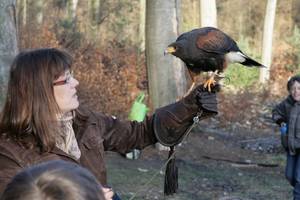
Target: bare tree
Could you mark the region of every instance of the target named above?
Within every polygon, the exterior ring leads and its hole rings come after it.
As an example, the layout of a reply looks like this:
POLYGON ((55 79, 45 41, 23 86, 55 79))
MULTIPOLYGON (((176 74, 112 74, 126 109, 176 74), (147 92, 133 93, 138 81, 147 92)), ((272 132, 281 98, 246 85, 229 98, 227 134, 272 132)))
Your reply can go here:
POLYGON ((16 55, 18 51, 17 42, 16 19, 16 1, 14 0, 1 0, 0 3, 0 20, 0 34, 0 77, 1 91, 0 96, 3 97, 5 92, 3 88, 6 88, 7 83, 8 79, 9 67, 13 59, 16 55))
POLYGON ((69 14, 72 19, 74 19, 76 17, 76 13, 78 2, 78 0, 72 0, 70 1, 69 2, 69 14))
POLYGON ((264 24, 263 42, 262 57, 262 63, 267 67, 265 68, 261 68, 260 71, 260 75, 259 80, 262 84, 269 80, 270 72, 270 68, 272 57, 272 48, 273 30, 275 18, 277 0, 268 0, 267 6, 266 8, 266 12, 264 24))
MULTIPOLYGON (((179 1, 151 0, 153 1, 146 1, 146 57, 149 85, 149 92, 152 105, 151 107, 155 109, 155 108, 174 102, 178 96, 182 96, 186 88, 186 81, 185 72, 181 61, 172 56, 164 56, 164 49, 166 49, 167 45, 176 40, 178 33, 178 15, 179 1)), ((164 148, 160 145, 156 145, 159 150, 164 148)))
POLYGON ((141 52, 143 52, 145 49, 145 28, 146 12, 146 0, 140 0, 140 15, 139 32, 139 39, 140 45, 139 44, 140 48, 139 46, 141 52))
POLYGON ((37 9, 36 18, 38 24, 42 24, 43 20, 43 7, 44 3, 43 0, 35 0, 36 5, 37 9))
POLYGON ((19 21, 21 21, 21 23, 19 25, 25 26, 27 21, 26 22, 27 18, 27 0, 20 0, 17 2, 18 16, 19 21))
POLYGON ((200 0, 200 4, 201 20, 201 26, 203 27, 208 26, 217 27, 217 16, 216 1, 214 0, 200 0))
POLYGON ((146 6, 147 11, 146 14, 146 56, 149 85, 149 91, 152 104, 152 108, 156 108, 168 104, 173 101, 175 101, 178 96, 183 94, 186 87, 186 80, 183 66, 179 60, 172 56, 164 56, 163 52, 167 45, 176 40, 178 33, 178 17, 177 15, 178 1, 153 0, 151 1, 147 1, 146 6))

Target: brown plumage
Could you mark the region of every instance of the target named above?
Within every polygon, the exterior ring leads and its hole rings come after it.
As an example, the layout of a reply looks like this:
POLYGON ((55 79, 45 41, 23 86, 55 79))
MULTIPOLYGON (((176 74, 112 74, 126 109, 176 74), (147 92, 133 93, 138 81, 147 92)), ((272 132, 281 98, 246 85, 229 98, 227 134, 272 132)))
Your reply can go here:
POLYGON ((191 31, 184 33, 179 36, 175 42, 170 44, 165 51, 165 52, 173 55, 181 59, 186 65, 190 73, 193 84, 189 91, 191 90, 195 83, 194 80, 194 76, 203 72, 207 72, 211 71, 215 73, 206 81, 205 86, 210 91, 211 84, 215 84, 214 76, 217 75, 225 70, 229 63, 239 63, 248 67, 265 67, 242 52, 239 48, 234 40, 226 34, 220 30, 216 28, 210 27, 202 27, 204 28, 195 29, 191 31))

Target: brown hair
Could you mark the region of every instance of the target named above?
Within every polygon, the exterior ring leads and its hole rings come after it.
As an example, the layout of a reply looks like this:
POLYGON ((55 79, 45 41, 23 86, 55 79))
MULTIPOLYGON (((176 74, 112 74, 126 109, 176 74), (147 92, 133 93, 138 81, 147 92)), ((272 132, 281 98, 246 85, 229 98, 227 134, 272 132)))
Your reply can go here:
POLYGON ((7 186, 0 199, 1 200, 62 200, 60 199, 69 200, 104 200, 104 196, 101 185, 91 173, 87 170, 74 163, 58 160, 56 161, 51 161, 28 168, 17 174, 7 186))
POLYGON ((11 66, 6 100, 0 118, 0 134, 12 139, 13 139, 27 147, 32 147, 36 144, 41 147, 41 151, 49 151, 55 146, 55 138, 57 131, 56 115, 60 112, 54 96, 53 87, 53 82, 68 69, 70 69, 72 65, 72 58, 68 53, 54 48, 45 48, 43 49, 36 49, 19 53, 14 60, 11 66), (26 138, 33 138, 33 142, 30 140, 26 140, 26 138))

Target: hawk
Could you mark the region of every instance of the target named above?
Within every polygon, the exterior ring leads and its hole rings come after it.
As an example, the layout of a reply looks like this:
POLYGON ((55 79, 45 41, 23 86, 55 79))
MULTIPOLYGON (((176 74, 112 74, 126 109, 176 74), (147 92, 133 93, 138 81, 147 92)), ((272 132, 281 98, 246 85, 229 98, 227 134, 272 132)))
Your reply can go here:
POLYGON ((202 72, 208 72, 212 71, 213 73, 205 83, 204 86, 211 92, 211 85, 216 83, 215 76, 220 76, 223 71, 227 68, 228 64, 233 63, 239 63, 245 66, 250 67, 266 67, 261 64, 248 56, 240 50, 236 42, 229 36, 220 30, 216 28, 212 27, 202 27, 204 28, 195 29, 184 33, 179 36, 176 41, 170 44, 165 51, 165 54, 171 54, 181 59, 185 64, 191 77, 192 85, 189 90, 188 93, 192 90, 195 84, 194 77, 202 72))

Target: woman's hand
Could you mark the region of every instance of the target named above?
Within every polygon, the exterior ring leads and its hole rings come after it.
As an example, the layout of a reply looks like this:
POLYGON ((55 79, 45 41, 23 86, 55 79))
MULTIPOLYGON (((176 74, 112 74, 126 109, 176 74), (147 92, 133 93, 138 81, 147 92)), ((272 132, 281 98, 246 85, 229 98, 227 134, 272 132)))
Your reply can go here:
POLYGON ((102 187, 102 190, 104 194, 105 200, 112 200, 114 195, 114 193, 111 188, 106 187, 102 187))

